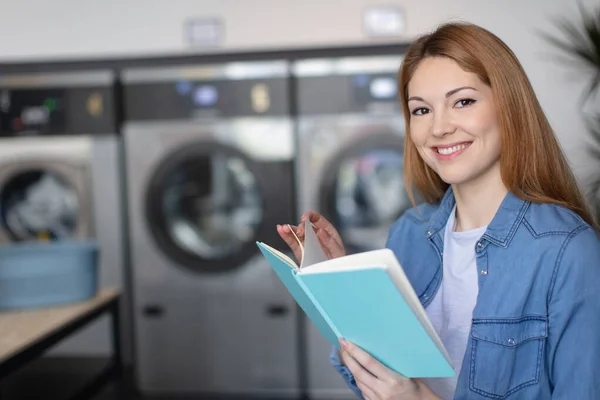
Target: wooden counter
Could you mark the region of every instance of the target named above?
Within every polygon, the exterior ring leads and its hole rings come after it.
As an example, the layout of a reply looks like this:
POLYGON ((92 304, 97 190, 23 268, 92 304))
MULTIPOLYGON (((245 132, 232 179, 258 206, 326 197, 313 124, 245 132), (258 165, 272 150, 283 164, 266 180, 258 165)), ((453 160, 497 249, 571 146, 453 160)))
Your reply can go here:
POLYGON ((41 356, 52 346, 106 313, 111 314, 112 324, 113 356, 111 364, 74 398, 81 399, 89 398, 99 390, 111 379, 120 376, 121 370, 121 354, 119 324, 119 305, 120 295, 119 291, 113 288, 100 289, 94 298, 81 302, 44 308, 0 312, 0 380, 29 362, 41 356))

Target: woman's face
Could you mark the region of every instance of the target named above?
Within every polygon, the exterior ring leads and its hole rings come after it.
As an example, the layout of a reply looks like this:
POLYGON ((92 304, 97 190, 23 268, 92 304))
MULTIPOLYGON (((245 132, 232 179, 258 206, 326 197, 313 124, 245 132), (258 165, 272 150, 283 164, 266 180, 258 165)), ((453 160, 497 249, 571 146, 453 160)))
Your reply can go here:
POLYGON ((457 63, 450 59, 439 57, 431 57, 423 60, 418 67, 408 85, 408 105, 410 113, 410 136, 424 161, 448 184, 457 185, 483 179, 494 173, 499 173, 499 162, 501 143, 499 130, 492 90, 474 74, 462 70, 457 63))

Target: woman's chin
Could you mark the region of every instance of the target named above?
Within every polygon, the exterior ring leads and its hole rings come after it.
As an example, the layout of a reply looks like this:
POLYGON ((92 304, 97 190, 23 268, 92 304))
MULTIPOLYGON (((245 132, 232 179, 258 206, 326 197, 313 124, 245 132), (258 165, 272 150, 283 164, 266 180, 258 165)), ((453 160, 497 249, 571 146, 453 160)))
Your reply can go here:
POLYGON ((460 185, 466 183, 470 180, 470 177, 463 174, 455 174, 447 173, 445 174, 439 174, 440 178, 446 183, 453 186, 460 185))

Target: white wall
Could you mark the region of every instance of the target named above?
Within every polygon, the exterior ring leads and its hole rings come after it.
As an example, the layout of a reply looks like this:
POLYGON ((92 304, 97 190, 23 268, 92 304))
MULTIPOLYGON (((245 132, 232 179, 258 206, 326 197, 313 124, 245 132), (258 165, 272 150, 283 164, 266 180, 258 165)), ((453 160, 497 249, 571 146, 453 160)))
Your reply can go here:
MULTIPOLYGON (((264 48, 284 48, 368 43, 372 40, 364 36, 361 18, 363 10, 370 5, 401 5, 406 13, 406 38, 410 38, 433 27, 444 20, 459 18, 483 25, 504 39, 521 60, 579 178, 585 175, 590 160, 580 152, 586 134, 577 100, 585 81, 571 82, 572 71, 562 65, 558 65, 549 58, 555 50, 540 38, 536 31, 555 31, 550 19, 564 15, 577 16, 576 0, 386 0, 211 0, 105 0, 99 3, 76 0, 0 0, 0 61, 116 57, 131 57, 146 55, 195 53, 200 50, 187 47, 184 38, 183 22, 191 18, 206 16, 219 16, 225 21, 225 36, 222 48, 216 51, 249 50, 264 48)), ((589 5, 595 5, 598 0, 583 0, 589 5)))

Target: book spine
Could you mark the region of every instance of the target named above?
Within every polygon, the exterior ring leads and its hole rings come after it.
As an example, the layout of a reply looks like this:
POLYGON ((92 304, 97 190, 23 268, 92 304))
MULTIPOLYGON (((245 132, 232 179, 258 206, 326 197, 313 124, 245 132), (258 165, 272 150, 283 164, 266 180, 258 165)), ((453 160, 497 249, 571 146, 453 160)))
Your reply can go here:
MULTIPOLYGON (((297 281, 301 287, 327 323, 332 331, 336 336, 337 338, 341 338, 342 336, 338 329, 332 322, 328 315, 317 300, 309 289, 304 283, 301 275, 296 273, 295 277, 297 281)), ((333 344, 339 347, 338 342, 333 344)))

